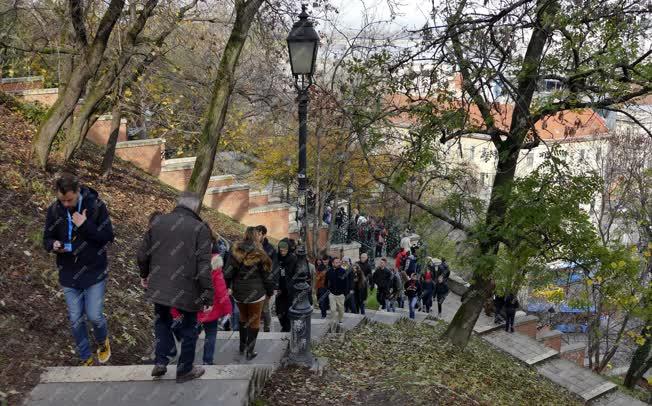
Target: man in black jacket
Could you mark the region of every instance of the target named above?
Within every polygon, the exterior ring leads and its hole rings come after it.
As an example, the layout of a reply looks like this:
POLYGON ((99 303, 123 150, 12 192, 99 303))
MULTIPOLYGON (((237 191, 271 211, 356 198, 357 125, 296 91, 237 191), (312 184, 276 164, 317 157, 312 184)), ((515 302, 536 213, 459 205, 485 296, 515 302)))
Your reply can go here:
POLYGON ((144 237, 137 255, 142 285, 147 289, 146 297, 155 304, 156 363, 151 375, 158 378, 166 373, 169 360, 168 355, 176 348, 172 327, 171 308, 176 308, 182 315, 181 324, 177 331, 181 339, 181 351, 177 364, 176 378, 179 383, 200 377, 204 372, 203 368, 193 366, 198 335, 197 322, 197 312, 202 311, 210 311, 212 307, 213 293, 211 262, 211 252, 212 242, 210 229, 197 214, 201 206, 201 201, 195 193, 184 193, 178 200, 176 208, 170 213, 158 216, 152 222, 144 237))
POLYGON ((393 276, 391 270, 387 266, 387 258, 382 258, 380 262, 379 266, 375 271, 373 275, 373 282, 377 287, 377 300, 382 309, 389 310, 386 305, 386 302, 389 296, 393 276))
POLYGON ((331 319, 335 318, 337 314, 338 323, 342 323, 345 306, 345 301, 348 296, 353 296, 353 280, 351 272, 342 267, 342 261, 338 258, 334 258, 332 268, 327 271, 326 280, 326 286, 329 292, 329 298, 331 315, 331 319))
MULTIPOLYGON (((263 225, 259 225, 255 227, 257 231, 258 231, 262 247, 272 262, 272 274, 275 274, 276 270, 277 262, 277 254, 274 246, 270 243, 266 237, 267 233, 267 228, 263 225)), ((262 314, 263 324, 263 332, 271 332, 271 311, 269 301, 271 299, 266 297, 263 306, 262 314)))
POLYGON ((373 290, 373 282, 371 277, 372 273, 372 266, 369 261, 367 253, 363 253, 361 254, 360 255, 360 259, 357 263, 363 272, 365 277, 367 281, 370 281, 369 285, 372 290, 373 290))
POLYGON ((288 312, 293 303, 294 298, 293 287, 297 264, 297 259, 294 253, 290 251, 292 247, 289 240, 285 238, 278 243, 277 268, 276 272, 277 276, 275 305, 277 316, 281 325, 281 332, 290 332, 291 324, 288 312))
POLYGON ((91 322, 96 342, 98 346, 97 355, 100 363, 106 363, 111 355, 106 319, 103 314, 104 299, 108 269, 107 246, 114 238, 112 225, 106 205, 100 200, 96 191, 86 186, 80 186, 78 179, 74 175, 66 173, 56 180, 55 186, 57 199, 47 210, 43 239, 45 250, 56 253, 56 261, 59 272, 59 282, 63 289, 78 354, 82 360, 83 365, 93 365, 93 358, 90 349, 84 315, 91 322))

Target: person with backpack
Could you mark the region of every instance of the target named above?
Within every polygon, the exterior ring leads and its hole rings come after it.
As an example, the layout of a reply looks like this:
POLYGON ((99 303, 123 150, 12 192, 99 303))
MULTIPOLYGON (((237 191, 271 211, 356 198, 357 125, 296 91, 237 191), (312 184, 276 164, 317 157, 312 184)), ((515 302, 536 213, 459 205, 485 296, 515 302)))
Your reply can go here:
POLYGON ((449 289, 447 281, 441 273, 437 278, 434 289, 434 293, 437 301, 437 305, 438 313, 437 317, 441 319, 442 307, 443 303, 445 300, 449 292, 449 289))
POLYGON ((519 304, 518 300, 514 294, 509 293, 505 298, 504 306, 506 318, 505 331, 507 332, 514 333, 514 324, 515 314, 518 308, 519 308, 519 304))
POLYGON ((437 277, 442 276, 446 282, 447 284, 451 272, 445 258, 441 257, 441 262, 438 266, 437 273, 437 277))
POLYGON ((55 182, 56 200, 48 207, 43 234, 43 244, 46 251, 56 254, 59 282, 64 295, 77 352, 83 366, 92 366, 94 362, 88 339, 86 319, 92 324, 94 337, 98 347, 96 352, 98 360, 101 364, 108 362, 111 353, 107 321, 103 313, 108 269, 107 247, 114 239, 113 229, 107 206, 99 197, 98 192, 88 186, 82 186, 76 176, 65 172, 55 182))

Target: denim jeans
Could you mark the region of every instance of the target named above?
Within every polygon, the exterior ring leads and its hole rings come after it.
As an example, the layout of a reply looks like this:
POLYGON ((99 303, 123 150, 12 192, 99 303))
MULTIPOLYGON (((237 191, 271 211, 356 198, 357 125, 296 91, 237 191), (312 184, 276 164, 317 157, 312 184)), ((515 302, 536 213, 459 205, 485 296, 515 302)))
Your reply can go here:
POLYGON ((403 308, 404 308, 404 304, 405 300, 404 296, 401 294, 400 293, 397 297, 397 301, 398 307, 403 308))
POLYGON ((395 301, 391 299, 387 298, 386 300, 385 298, 385 310, 389 312, 395 312, 395 301))
POLYGON ((204 346, 203 353, 203 365, 213 365, 217 331, 218 331, 218 320, 207 322, 202 324, 205 334, 204 346))
MULTIPOLYGON (((182 320, 179 326, 176 330, 181 341, 181 349, 177 364, 177 375, 185 374, 193 368, 196 344, 198 336, 197 313, 193 312, 186 312, 179 309, 179 311, 182 315, 182 320)), ((170 311, 170 307, 165 305, 155 304, 155 336, 156 340, 155 359, 156 365, 162 365, 166 366, 169 362, 168 356, 172 353, 175 346, 175 336, 172 329, 173 325, 173 321, 170 311)))
POLYGON ((415 319, 415 308, 418 300, 417 296, 413 296, 415 297, 409 298, 409 318, 414 319, 415 319))
POLYGON ((103 314, 103 309, 106 283, 105 279, 85 289, 79 289, 63 287, 64 294, 67 306, 69 319, 71 323, 73 337, 74 337, 78 354, 83 361, 90 358, 92 354, 90 348, 86 324, 84 316, 91 322, 96 343, 104 343, 108 335, 107 326, 107 322, 103 314))

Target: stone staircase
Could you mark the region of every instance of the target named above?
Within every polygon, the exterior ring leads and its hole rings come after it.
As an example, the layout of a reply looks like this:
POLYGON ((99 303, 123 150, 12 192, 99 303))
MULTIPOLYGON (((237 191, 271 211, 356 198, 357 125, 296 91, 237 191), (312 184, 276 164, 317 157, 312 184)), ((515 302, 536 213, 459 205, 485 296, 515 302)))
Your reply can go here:
MULTIPOLYGON (((267 228, 270 236, 279 240, 290 235, 290 226, 294 219, 296 209, 286 203, 281 203, 278 197, 271 195, 269 191, 253 189, 252 185, 237 183, 234 175, 211 176, 204 200, 206 205, 246 225, 264 224, 267 228)), ((164 159, 165 143, 163 138, 127 141, 127 122, 122 120, 116 151, 118 157, 131 163, 152 175, 158 177, 160 181, 180 190, 185 190, 194 166, 195 157, 172 159, 164 159)), ((58 96, 58 89, 43 89, 43 76, 19 78, 6 78, 0 80, 0 90, 10 93, 26 102, 39 103, 49 107, 53 105, 58 96)), ((110 134, 111 115, 102 115, 88 131, 87 139, 98 145, 106 145, 110 134)))

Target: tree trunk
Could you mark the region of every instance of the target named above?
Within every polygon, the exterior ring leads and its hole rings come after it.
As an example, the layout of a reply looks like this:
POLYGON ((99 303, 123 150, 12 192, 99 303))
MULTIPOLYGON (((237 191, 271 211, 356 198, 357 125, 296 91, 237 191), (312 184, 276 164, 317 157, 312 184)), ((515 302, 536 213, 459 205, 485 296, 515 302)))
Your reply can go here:
MULTIPOLYGON (((492 294, 494 287, 491 279, 495 266, 495 257, 498 252, 500 239, 499 228, 504 224, 508 201, 511 193, 516 168, 521 147, 530 128, 530 110, 533 94, 536 89, 538 73, 544 49, 552 33, 549 28, 554 16, 558 11, 558 4, 539 0, 536 6, 543 9, 533 29, 518 76, 518 82, 509 135, 505 140, 495 140, 498 156, 497 172, 495 176, 485 222, 485 234, 479 242, 479 253, 485 260, 481 261, 475 266, 472 284, 463 299, 460 307, 442 336, 458 348, 465 348, 481 311, 485 300, 492 294)), ((454 34, 452 38, 454 52, 463 77, 473 77, 469 74, 470 64, 464 56, 458 37, 454 34)), ((467 93, 478 96, 470 81, 463 81, 463 86, 467 93)), ((487 108, 486 102, 482 107, 487 108)))
POLYGON ((108 178, 110 175, 115 155, 115 151, 119 136, 120 131, 121 113, 121 106, 119 101, 117 101, 112 110, 111 130, 101 167, 102 178, 108 178))
POLYGON ((64 91, 50 109, 44 121, 39 128, 32 145, 33 159, 38 166, 45 169, 53 140, 63 124, 72 114, 79 99, 89 79, 95 75, 102 61, 111 32, 121 13, 125 0, 111 0, 107 10, 100 21, 94 41, 85 51, 84 57, 75 67, 71 74, 70 79, 64 91))
POLYGON ((614 343, 608 351, 604 356, 600 364, 596 368, 596 372, 601 373, 605 369, 612 358, 615 354, 618 349, 621 342, 628 323, 631 314, 627 313, 622 322, 621 328, 619 330, 614 343))
POLYGON ((197 193, 203 200, 213 168, 218 145, 228 109, 230 97, 234 86, 234 73, 243 47, 246 41, 248 32, 256 14, 263 0, 235 0, 236 16, 235 22, 220 61, 205 124, 201 134, 195 162, 187 190, 197 193))
POLYGON ((624 380, 624 385, 629 388, 633 388, 650 368, 652 365, 652 320, 648 319, 641 333, 645 340, 643 344, 637 348, 634 354, 630 365, 624 380))

